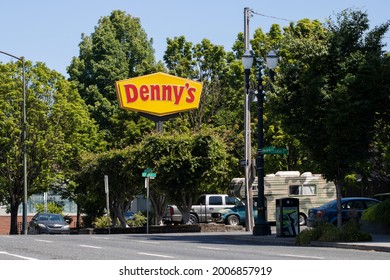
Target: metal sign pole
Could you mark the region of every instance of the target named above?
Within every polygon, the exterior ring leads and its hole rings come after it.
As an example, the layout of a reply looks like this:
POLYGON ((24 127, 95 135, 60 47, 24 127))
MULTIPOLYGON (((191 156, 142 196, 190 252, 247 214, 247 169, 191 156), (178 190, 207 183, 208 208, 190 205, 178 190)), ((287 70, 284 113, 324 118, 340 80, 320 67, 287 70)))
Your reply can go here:
POLYGON ((145 177, 145 187, 147 190, 147 197, 146 201, 147 205, 147 220, 146 229, 146 233, 149 234, 149 177, 145 177))
POLYGON ((106 194, 106 205, 108 221, 108 232, 110 235, 111 219, 110 215, 109 200, 109 194, 108 179, 108 175, 104 175, 105 192, 106 194))

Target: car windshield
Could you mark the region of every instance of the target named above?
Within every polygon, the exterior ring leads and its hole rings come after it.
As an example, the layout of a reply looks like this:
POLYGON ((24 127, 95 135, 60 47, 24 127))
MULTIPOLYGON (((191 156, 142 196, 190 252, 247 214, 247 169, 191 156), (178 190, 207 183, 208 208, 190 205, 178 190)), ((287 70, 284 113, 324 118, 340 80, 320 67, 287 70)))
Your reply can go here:
POLYGON ((40 221, 64 221, 63 217, 60 215, 48 214, 46 215, 40 215, 38 219, 40 221))
POLYGON ((332 201, 326 203, 322 205, 321 204, 321 208, 331 208, 336 204, 336 200, 332 200, 332 201))

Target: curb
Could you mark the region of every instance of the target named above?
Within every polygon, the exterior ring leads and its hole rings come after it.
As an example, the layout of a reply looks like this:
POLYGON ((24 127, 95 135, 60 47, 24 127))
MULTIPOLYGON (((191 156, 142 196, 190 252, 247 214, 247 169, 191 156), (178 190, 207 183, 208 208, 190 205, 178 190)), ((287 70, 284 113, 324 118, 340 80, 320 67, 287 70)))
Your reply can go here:
POLYGON ((329 247, 347 249, 363 250, 370 251, 390 252, 390 247, 366 244, 343 243, 323 242, 317 241, 314 241, 310 242, 310 245, 316 247, 329 247))

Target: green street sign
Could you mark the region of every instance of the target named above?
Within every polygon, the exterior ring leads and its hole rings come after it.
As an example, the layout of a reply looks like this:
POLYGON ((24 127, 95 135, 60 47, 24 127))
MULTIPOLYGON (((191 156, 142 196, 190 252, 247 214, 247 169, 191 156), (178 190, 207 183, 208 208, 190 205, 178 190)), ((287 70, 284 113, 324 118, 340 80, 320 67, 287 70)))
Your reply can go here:
POLYGON ((148 168, 143 171, 145 172, 142 172, 142 177, 156 178, 154 177, 156 177, 156 173, 153 173, 151 168, 148 168))
POLYGON ((268 146, 261 149, 259 149, 258 152, 262 154, 281 154, 285 155, 289 153, 288 152, 287 148, 276 148, 272 146, 268 146))

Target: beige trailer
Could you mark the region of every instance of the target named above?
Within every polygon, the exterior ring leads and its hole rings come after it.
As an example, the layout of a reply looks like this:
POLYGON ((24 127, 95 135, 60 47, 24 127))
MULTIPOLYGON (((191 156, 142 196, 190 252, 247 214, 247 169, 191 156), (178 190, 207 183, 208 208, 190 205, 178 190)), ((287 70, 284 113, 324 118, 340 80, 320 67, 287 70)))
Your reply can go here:
MULTIPOLYGON (((275 222, 276 218, 276 199, 288 197, 299 198, 300 225, 306 224, 309 208, 317 207, 329 201, 336 199, 336 188, 333 182, 328 182, 319 174, 313 174, 310 172, 301 173, 298 171, 280 171, 274 174, 269 174, 264 177, 264 193, 267 205, 267 218, 269 222, 275 222)), ((230 190, 230 194, 242 199, 246 199, 245 184, 245 178, 235 178, 231 180, 230 190)), ((254 204, 257 200, 257 177, 252 186, 252 194, 254 198, 254 204)))

